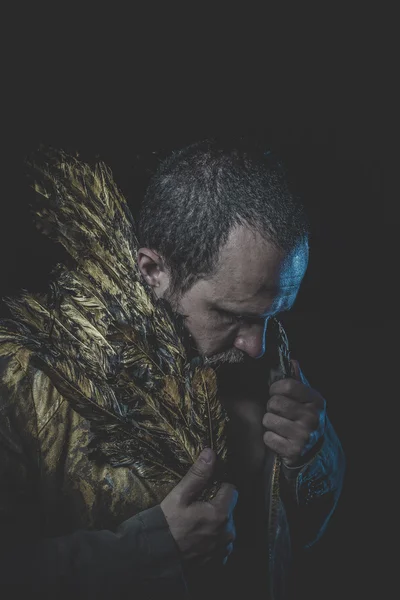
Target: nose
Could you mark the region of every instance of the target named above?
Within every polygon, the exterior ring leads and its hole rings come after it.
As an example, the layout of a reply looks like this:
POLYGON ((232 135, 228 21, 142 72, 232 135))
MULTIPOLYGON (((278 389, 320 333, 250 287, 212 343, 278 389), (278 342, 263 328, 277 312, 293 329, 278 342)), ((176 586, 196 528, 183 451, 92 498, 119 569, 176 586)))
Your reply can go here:
POLYGON ((268 319, 267 317, 263 323, 243 326, 236 338, 233 346, 249 355, 251 357, 257 359, 262 357, 265 353, 266 339, 266 332, 268 319))

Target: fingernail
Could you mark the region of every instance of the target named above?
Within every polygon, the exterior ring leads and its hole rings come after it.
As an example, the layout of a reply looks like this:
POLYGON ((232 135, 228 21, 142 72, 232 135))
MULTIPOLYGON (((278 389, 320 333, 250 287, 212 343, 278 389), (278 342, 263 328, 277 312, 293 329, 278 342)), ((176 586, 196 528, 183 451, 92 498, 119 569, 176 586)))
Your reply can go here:
POLYGON ((212 461, 212 457, 213 457, 211 449, 207 448, 201 452, 200 457, 201 460, 206 463, 210 463, 212 461))

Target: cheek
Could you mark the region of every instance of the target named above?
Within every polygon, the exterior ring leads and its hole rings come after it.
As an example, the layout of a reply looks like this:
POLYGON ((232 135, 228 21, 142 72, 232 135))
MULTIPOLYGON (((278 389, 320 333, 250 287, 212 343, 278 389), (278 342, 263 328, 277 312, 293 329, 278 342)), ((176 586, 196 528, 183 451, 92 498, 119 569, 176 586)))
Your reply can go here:
POLYGON ((202 329, 204 337, 208 339, 209 341, 217 344, 222 342, 226 340, 228 336, 226 327, 222 327, 211 320, 207 319, 203 323, 202 329))
POLYGON ((195 337, 196 341, 200 344, 204 350, 218 352, 221 348, 225 348, 233 344, 236 334, 233 327, 223 323, 219 317, 212 311, 202 310, 202 307, 191 305, 190 317, 187 320, 187 325, 191 334, 195 337))
POLYGON ((196 321, 196 331, 194 335, 196 335, 198 340, 203 342, 204 348, 211 352, 218 352, 228 348, 233 344, 235 337, 227 326, 222 326, 213 319, 205 318, 204 319, 196 321))
POLYGON ((212 320, 207 317, 207 315, 198 314, 193 316, 187 321, 191 333, 199 339, 209 339, 217 336, 217 329, 215 325, 212 320))

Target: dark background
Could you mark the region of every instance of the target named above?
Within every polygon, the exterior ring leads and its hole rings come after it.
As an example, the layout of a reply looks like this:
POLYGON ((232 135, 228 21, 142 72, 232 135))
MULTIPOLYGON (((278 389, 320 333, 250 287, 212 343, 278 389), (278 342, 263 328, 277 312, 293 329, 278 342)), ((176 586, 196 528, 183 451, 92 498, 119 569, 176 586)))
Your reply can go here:
POLYGON ((360 21, 352 20, 352 27, 330 30, 321 13, 320 26, 312 39, 304 28, 296 36, 296 18, 289 32, 281 19, 280 34, 271 43, 270 34, 274 27, 254 35, 248 19, 225 38, 221 33, 211 50, 207 31, 194 27, 199 10, 177 36, 158 19, 156 31, 151 26, 155 21, 141 18, 119 32, 123 19, 113 16, 112 23, 72 25, 60 14, 52 28, 29 26, 29 15, 9 55, 2 143, 4 149, 0 233, 1 269, 0 296, 14 294, 21 288, 42 290, 51 267, 62 258, 62 251, 34 230, 28 213, 29 189, 23 177, 23 157, 42 143, 80 152, 83 158, 101 158, 110 165, 135 214, 149 174, 158 160, 170 150, 208 136, 250 136, 279 148, 295 177, 312 221, 310 266, 295 306, 285 320, 294 358, 298 359, 309 381, 327 399, 329 415, 345 449, 348 463, 344 491, 324 537, 298 566, 299 598, 350 598, 383 588, 378 572, 384 551, 378 539, 382 521, 383 438, 381 408, 388 350, 383 331, 390 325, 392 341, 398 339, 398 322, 388 284, 387 241, 395 231, 395 217, 388 218, 388 199, 395 206, 395 188, 389 188, 389 177, 398 159, 393 143, 398 123, 391 109, 389 50, 377 52, 376 36, 383 31, 379 19, 370 22, 374 36, 362 38, 360 21), (244 29, 249 36, 249 47, 240 36, 244 29), (146 34, 137 39, 142 24, 147 24, 146 34))

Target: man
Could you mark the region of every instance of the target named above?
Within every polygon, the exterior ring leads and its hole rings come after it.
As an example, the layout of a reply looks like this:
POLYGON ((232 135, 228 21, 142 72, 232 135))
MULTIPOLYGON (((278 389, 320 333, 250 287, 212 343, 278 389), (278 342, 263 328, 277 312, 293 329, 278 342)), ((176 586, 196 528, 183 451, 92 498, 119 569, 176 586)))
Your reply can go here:
POLYGON ((215 454, 199 458, 181 482, 160 501, 153 500, 144 482, 136 479, 128 469, 97 469, 90 464, 84 451, 89 437, 85 420, 77 417, 42 372, 25 364, 21 352, 2 359, 1 423, 3 501, 0 509, 3 533, 3 581, 13 581, 17 564, 21 579, 37 593, 90 598, 130 596, 136 598, 222 596, 238 593, 279 600, 285 598, 291 549, 309 546, 321 535, 337 502, 343 482, 344 459, 342 449, 327 417, 324 398, 309 386, 295 360, 292 377, 281 380, 268 363, 267 319, 292 307, 308 264, 308 227, 302 209, 290 192, 282 167, 272 158, 254 155, 249 152, 224 150, 211 143, 200 143, 175 153, 161 164, 147 191, 139 221, 138 267, 146 283, 185 317, 195 350, 217 369, 221 398, 230 416, 230 441, 233 451, 231 483, 224 483, 212 502, 200 503, 196 499, 212 478, 215 454), (282 460, 282 473, 277 472, 277 454, 282 460))

